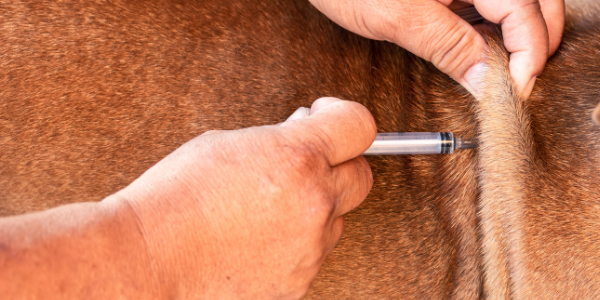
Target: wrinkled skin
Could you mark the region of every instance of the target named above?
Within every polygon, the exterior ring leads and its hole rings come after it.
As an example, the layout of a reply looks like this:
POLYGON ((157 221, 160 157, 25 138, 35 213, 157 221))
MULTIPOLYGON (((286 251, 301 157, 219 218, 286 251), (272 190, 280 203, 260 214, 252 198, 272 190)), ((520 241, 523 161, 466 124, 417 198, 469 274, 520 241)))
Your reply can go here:
POLYGON ((128 187, 115 195, 128 200, 136 212, 146 241, 164 282, 171 282, 179 297, 202 297, 216 299, 296 299, 305 294, 327 255, 334 248, 341 236, 343 228, 342 215, 359 205, 365 198, 372 185, 371 171, 364 157, 358 155, 368 148, 375 136, 376 129, 372 116, 361 104, 332 98, 322 98, 313 104, 310 116, 276 125, 221 132, 210 131, 185 144, 148 171, 128 187))

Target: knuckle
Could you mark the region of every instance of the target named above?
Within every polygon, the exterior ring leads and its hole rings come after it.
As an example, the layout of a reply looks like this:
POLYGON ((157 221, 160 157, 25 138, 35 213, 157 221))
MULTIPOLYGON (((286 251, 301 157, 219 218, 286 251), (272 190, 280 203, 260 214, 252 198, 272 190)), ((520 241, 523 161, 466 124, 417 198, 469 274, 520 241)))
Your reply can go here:
POLYGON ((334 154, 336 145, 333 141, 333 137, 328 134, 325 128, 322 127, 317 124, 306 124, 306 127, 303 132, 299 133, 292 144, 294 149, 290 153, 300 161, 298 162, 308 162, 310 167, 329 167, 329 163, 327 159, 333 152, 334 154))
POLYGON ((293 287, 289 287, 288 289, 285 289, 291 291, 286 295, 287 296, 282 298, 287 299, 300 299, 305 296, 308 292, 313 278, 308 278, 304 279, 303 277, 303 280, 299 280, 295 283, 293 287))
POLYGON ((530 7, 532 9, 537 10, 541 10, 540 2, 537 0, 518 0, 516 1, 517 6, 524 8, 530 7))
POLYGON ((474 53, 473 48, 474 42, 474 35, 466 28, 455 26, 446 31, 449 33, 429 38, 430 42, 427 46, 431 55, 431 61, 437 68, 455 78, 462 74, 459 70, 466 65, 470 66, 469 61, 474 53))
POLYGON ((301 176, 302 177, 311 176, 323 168, 325 164, 324 158, 315 146, 310 143, 305 143, 301 145, 291 146, 285 147, 286 152, 283 159, 287 162, 287 165, 292 174, 301 176))
POLYGON ((372 187, 373 185, 373 178, 372 171, 367 161, 363 156, 357 158, 356 164, 356 168, 358 172, 359 176, 358 175, 358 180, 364 184, 362 184, 358 185, 362 188, 366 188, 366 189, 365 193, 369 191, 372 187))
POLYGON ((299 299, 303 298, 308 291, 308 288, 300 287, 300 288, 295 290, 294 292, 290 293, 289 297, 284 298, 286 299, 299 299))
POLYGON ((317 227, 316 230, 322 230, 327 222, 328 222, 335 208, 336 199, 329 190, 321 186, 315 186, 311 194, 311 198, 306 203, 305 211, 305 215, 310 223, 317 227))

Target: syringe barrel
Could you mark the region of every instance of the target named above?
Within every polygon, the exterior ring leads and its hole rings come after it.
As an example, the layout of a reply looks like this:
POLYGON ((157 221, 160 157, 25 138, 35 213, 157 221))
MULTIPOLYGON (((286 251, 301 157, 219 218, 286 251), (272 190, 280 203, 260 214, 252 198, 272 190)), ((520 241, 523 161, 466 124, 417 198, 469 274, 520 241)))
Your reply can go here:
POLYGON ((454 149, 454 137, 453 133, 447 132, 404 132, 400 133, 378 133, 374 143, 362 155, 387 155, 410 154, 440 154, 453 153, 454 149))

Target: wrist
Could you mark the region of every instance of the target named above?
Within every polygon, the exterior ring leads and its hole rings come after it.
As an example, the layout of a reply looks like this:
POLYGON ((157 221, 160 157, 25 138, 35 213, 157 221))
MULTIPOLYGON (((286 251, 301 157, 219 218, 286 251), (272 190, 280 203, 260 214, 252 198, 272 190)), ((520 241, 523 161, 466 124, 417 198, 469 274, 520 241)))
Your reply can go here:
POLYGON ((145 296, 149 299, 161 299, 168 295, 169 286, 156 262, 149 247, 145 233, 138 216, 128 200, 115 194, 108 197, 99 203, 109 215, 117 232, 112 233, 111 236, 115 236, 117 241, 127 245, 121 246, 125 251, 115 254, 123 257, 122 267, 132 270, 135 270, 134 275, 131 279, 132 285, 138 290, 131 293, 139 299, 143 299, 145 296))
POLYGON ((161 182, 141 178, 112 197, 118 201, 126 203, 131 219, 135 220, 141 240, 144 241, 146 254, 150 262, 150 268, 154 274, 155 280, 161 287, 161 295, 167 295, 171 298, 195 298, 206 294, 213 285, 210 281, 210 276, 214 270, 210 265, 213 260, 205 258, 208 256, 201 242, 205 239, 200 228, 204 228, 200 221, 200 214, 192 213, 186 203, 193 200, 180 190, 173 190, 161 185, 161 182))

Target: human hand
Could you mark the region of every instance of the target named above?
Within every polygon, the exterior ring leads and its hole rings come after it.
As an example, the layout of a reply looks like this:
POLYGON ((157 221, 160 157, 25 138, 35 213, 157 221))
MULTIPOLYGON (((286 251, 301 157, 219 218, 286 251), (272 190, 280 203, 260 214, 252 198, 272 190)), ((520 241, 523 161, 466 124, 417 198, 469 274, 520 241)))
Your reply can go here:
MULTIPOLYGON (((388 40, 433 63, 436 67, 450 76, 472 93, 477 94, 479 89, 478 80, 485 67, 481 62, 487 47, 482 37, 472 26, 449 10, 447 6, 451 4, 453 0, 385 0, 373 1, 351 0, 310 0, 312 4, 332 20, 348 30, 368 38, 379 40, 388 40)), ((561 40, 564 24, 564 0, 461 0, 475 5, 479 13, 487 20, 501 25, 505 47, 511 53, 509 66, 511 75, 523 97, 528 98, 538 75, 542 72, 547 58, 557 50, 561 40)))
POLYGON ((372 174, 366 161, 361 155, 375 139, 376 131, 374 120, 366 108, 357 103, 331 98, 321 98, 313 104, 310 116, 276 125, 221 132, 208 132, 182 146, 149 170, 133 183, 115 195, 130 204, 136 213, 152 262, 154 271, 167 288, 163 292, 173 297, 219 299, 296 299, 305 294, 326 256, 334 247, 340 238, 343 227, 342 215, 359 205, 367 195, 372 186, 372 174))

